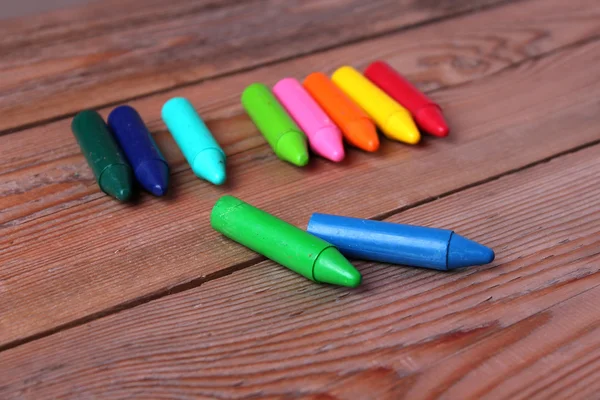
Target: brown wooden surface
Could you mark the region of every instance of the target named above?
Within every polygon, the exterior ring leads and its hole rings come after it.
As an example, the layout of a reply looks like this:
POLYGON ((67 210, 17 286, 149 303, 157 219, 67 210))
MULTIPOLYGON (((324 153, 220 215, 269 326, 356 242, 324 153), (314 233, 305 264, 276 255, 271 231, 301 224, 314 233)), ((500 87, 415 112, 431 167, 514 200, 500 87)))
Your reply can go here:
POLYGON ((180 0, 170 2, 101 0, 90 5, 1 23, 0 49, 16 52, 0 61, 0 199, 0 398, 160 397, 361 399, 436 398, 588 398, 597 392, 599 277, 599 191, 600 5, 596 0, 556 0, 429 2, 281 1, 215 2, 180 0), (421 146, 411 147, 385 140, 377 155, 352 150, 339 166, 314 157, 308 168, 298 169, 277 160, 238 105, 244 86, 257 80, 270 84, 284 76, 302 77, 315 70, 329 72, 346 62, 361 68, 378 57, 392 63, 442 105, 453 130, 447 139, 426 138, 421 146), (224 193, 234 194, 303 228, 312 212, 317 211, 451 228, 493 247, 498 254, 494 264, 449 274, 358 262, 366 283, 356 291, 313 284, 213 233, 207 222, 212 203, 224 193), (70 115, 85 106, 115 104, 132 97, 173 168, 172 191, 165 200, 143 195, 136 204, 122 205, 100 194, 69 130, 70 115), (195 179, 158 116, 163 102, 174 95, 191 98, 228 154, 229 183, 220 189, 195 179), (118 3, 124 12, 110 11, 118 3))
MULTIPOLYGON (((594 63, 600 53, 597 42, 593 42, 532 60, 470 84, 438 91, 433 95, 444 106, 454 129, 453 135, 446 140, 431 139, 414 148, 385 141, 381 152, 374 156, 353 151, 340 167, 316 158, 308 169, 298 169, 281 163, 259 136, 255 138, 259 145, 235 153, 229 158, 230 180, 226 187, 220 188, 198 181, 180 159, 170 159, 175 164, 174 191, 168 200, 144 197, 138 205, 121 205, 100 193, 82 156, 74 154, 11 173, 16 179, 8 186, 29 189, 3 198, 8 219, 3 229, 1 263, 8 296, 1 306, 3 311, 1 342, 6 344, 147 296, 161 295, 171 288, 257 260, 256 255, 236 245, 216 242, 217 235, 206 223, 211 206, 222 193, 231 193, 261 206, 271 206, 271 210, 293 223, 303 227, 312 211, 326 211, 366 217, 375 217, 477 182, 598 139, 596 127, 580 116, 592 116, 597 110, 600 74, 594 63), (580 73, 562 77, 566 60, 580 66, 580 73), (572 108, 570 96, 577 91, 578 108, 572 108), (29 215, 47 205, 50 201, 53 208, 29 215), (82 296, 86 301, 72 303, 73 296, 82 296), (576 130, 578 135, 566 135, 565 130, 576 130), (21 213, 16 220, 10 220, 11 213, 21 213), (332 197, 332 193, 352 193, 332 197), (161 252, 150 251, 160 245, 161 252), (398 190, 389 191, 390 184, 398 190)), ((246 125, 240 132, 256 133, 237 105, 230 124, 223 120, 211 125, 218 138, 226 138, 237 125, 246 125)), ((61 134, 76 148, 67 127, 69 120, 48 126, 62 125, 61 134)), ((165 137, 164 149, 175 148, 173 140, 165 137)))
POLYGON ((320 0, 286 1, 262 0, 200 0, 103 0, 86 7, 81 7, 33 18, 29 17, 0 23, 0 83, 0 131, 39 121, 72 114, 84 107, 95 107, 241 70, 303 54, 324 50, 346 42, 358 40, 503 1, 499 0, 458 0, 441 2, 414 0, 381 0, 370 2, 359 0, 340 0, 324 2, 320 0), (356 21, 365 16, 371 21, 356 30, 356 21))
MULTIPOLYGON (((0 398, 25 393, 30 397, 95 396, 156 398, 169 394, 183 397, 250 398, 263 394, 292 398, 301 394, 319 394, 337 399, 428 398, 444 392, 448 398, 533 398, 554 398, 571 387, 570 380, 599 355, 600 259, 600 146, 595 146, 501 178, 390 217, 389 221, 450 227, 497 249, 497 261, 492 265, 444 274, 432 271, 369 263, 357 263, 364 276, 364 285, 356 290, 315 285, 271 262, 264 262, 194 288, 13 349, 0 353, 0 375, 5 379, 0 398), (552 371, 555 380, 538 380, 552 371)), ((580 389, 591 393, 600 389, 597 378, 580 389)))

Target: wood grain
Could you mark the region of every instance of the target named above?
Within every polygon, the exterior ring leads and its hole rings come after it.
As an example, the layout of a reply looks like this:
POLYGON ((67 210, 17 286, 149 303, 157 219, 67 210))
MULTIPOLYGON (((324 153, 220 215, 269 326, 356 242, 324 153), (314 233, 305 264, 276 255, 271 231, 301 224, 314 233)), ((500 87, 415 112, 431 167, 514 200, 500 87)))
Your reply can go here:
MULTIPOLYGON (((76 398, 108 397, 253 399, 257 398, 366 399, 492 398, 497 399, 560 398, 585 399, 600 390, 598 379, 583 380, 598 367, 600 288, 600 146, 593 146, 390 217, 390 221, 450 227, 497 250, 497 260, 491 265, 448 273, 369 263, 356 263, 364 275, 364 286, 355 290, 314 284, 273 263, 267 261, 189 290, 0 353, 0 398, 76 398), (580 378, 586 385, 571 384, 580 378)), ((229 247, 225 238, 216 239, 229 247)))
MULTIPOLYGON (((194 102, 229 155, 234 155, 264 144, 264 140, 244 114, 239 103, 239 95, 249 82, 262 81, 272 84, 281 76, 302 76, 313 70, 330 71, 342 64, 351 63, 360 68, 376 58, 385 58, 425 90, 438 89, 461 84, 490 75, 530 57, 539 56, 588 38, 600 33, 600 7, 597 1, 579 0, 571 2, 538 0, 499 8, 411 31, 410 35, 403 33, 252 71, 135 101, 131 103, 141 112, 176 173, 189 168, 160 119, 160 110, 164 101, 173 96, 186 96, 194 102), (523 19, 515 18, 515 14, 524 15, 523 19)), ((70 119, 21 132, 15 137, 10 136, 0 137, 0 169, 4 184, 0 184, 0 224, 8 222, 16 224, 54 212, 79 199, 101 196, 70 132, 70 119), (47 145, 41 148, 38 141, 41 136, 45 138, 47 145)), ((106 116, 111 109, 105 109, 101 112, 106 116)))
POLYGON ((315 159, 309 168, 297 169, 278 161, 266 145, 230 158, 230 183, 221 189, 198 181, 188 171, 174 175, 174 194, 167 200, 144 198, 138 205, 120 205, 104 197, 64 205, 64 209, 23 224, 4 226, 0 243, 1 282, 0 333, 2 343, 9 343, 148 295, 166 294, 169 288, 216 274, 220 275, 256 259, 256 255, 229 242, 219 241, 207 222, 210 209, 220 195, 230 193, 266 209, 299 226, 304 226, 311 212, 333 212, 361 217, 374 217, 442 194, 600 139, 596 126, 600 73, 595 66, 600 55, 600 42, 593 42, 531 61, 484 80, 438 93, 454 129, 452 136, 444 140, 430 140, 415 148, 386 141, 377 156, 354 152, 340 166, 315 159), (578 73, 563 75, 567 66, 578 66, 578 73))
POLYGON ((104 0, 87 7, 76 8, 32 18, 18 19, 1 25, 0 32, 0 106, 0 131, 64 115, 72 114, 81 109, 99 106, 283 59, 330 48, 342 44, 493 4, 501 0, 467 0, 438 2, 413 0, 385 0, 366 2, 359 0, 309 1, 257 0, 244 1, 174 0, 170 1, 144 0, 104 0), (356 29, 357 17, 362 21, 360 29, 356 29))

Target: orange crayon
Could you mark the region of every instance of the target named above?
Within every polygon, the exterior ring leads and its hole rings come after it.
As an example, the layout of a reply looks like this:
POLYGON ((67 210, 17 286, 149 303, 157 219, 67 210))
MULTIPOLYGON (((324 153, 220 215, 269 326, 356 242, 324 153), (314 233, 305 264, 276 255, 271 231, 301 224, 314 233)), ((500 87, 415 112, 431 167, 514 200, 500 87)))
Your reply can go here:
POLYGON ((373 152, 379 148, 379 140, 376 128, 372 120, 325 75, 319 72, 310 74, 304 81, 303 85, 314 99, 328 115, 338 126, 341 130, 346 140, 354 146, 366 151, 373 152))

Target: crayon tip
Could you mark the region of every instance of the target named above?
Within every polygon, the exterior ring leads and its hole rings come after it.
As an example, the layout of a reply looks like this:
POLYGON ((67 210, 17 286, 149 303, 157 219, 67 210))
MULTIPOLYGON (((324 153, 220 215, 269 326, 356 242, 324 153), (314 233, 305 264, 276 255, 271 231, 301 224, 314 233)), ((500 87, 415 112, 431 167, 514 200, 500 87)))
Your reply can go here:
POLYGON ((355 287, 359 286, 362 280, 362 276, 342 254, 338 250, 333 247, 328 247, 316 258, 313 270, 313 277, 317 282, 349 287, 355 287))
POLYGON ((152 194, 155 196, 160 197, 166 194, 167 188, 167 187, 157 184, 150 188, 145 189, 147 190, 152 194))
POLYGON ((216 185, 222 185, 226 180, 226 176, 225 157, 222 152, 214 148, 203 150, 203 151, 196 156, 193 162, 192 167, 194 174, 198 177, 216 185))
POLYGON ((347 132, 347 141, 356 147, 369 152, 374 152, 378 150, 380 144, 376 128, 371 120, 364 118, 350 121, 345 127, 345 131, 347 132))
POLYGON ((312 148, 315 152, 323 157, 335 162, 339 162, 343 160, 345 156, 342 137, 341 133, 337 127, 326 127, 319 130, 310 142, 312 148))
POLYGON ((482 265, 487 264, 493 261, 495 257, 494 251, 491 249, 474 241, 467 239, 460 235, 453 233, 450 239, 448 251, 447 266, 448 270, 478 265, 482 265))
POLYGON ((417 111, 415 118, 420 127, 427 132, 433 135, 441 137, 446 137, 449 133, 449 128, 446 123, 440 108, 435 105, 429 105, 417 111))
POLYGON ((132 197, 133 191, 132 192, 133 182, 131 169, 128 165, 122 164, 112 164, 103 171, 98 182, 101 189, 106 193, 123 202, 127 201, 132 197))
POLYGON ((121 188, 116 194, 115 192, 115 197, 120 201, 124 202, 129 200, 130 199, 132 195, 132 191, 128 188, 121 188))
POLYGON ((289 131, 280 138, 277 143, 277 149, 276 153, 278 157, 295 165, 301 167, 307 165, 309 158, 305 134, 295 131, 289 131))
POLYGON ((386 129, 383 130, 385 134, 392 139, 404 142, 410 144, 417 144, 420 140, 420 133, 411 116, 408 112, 398 111, 391 115, 386 122, 386 129))
POLYGON ((155 196, 163 196, 167 190, 169 178, 169 169, 166 163, 161 160, 154 159, 150 160, 147 160, 141 163, 136 169, 135 174, 138 181, 143 188, 155 196))

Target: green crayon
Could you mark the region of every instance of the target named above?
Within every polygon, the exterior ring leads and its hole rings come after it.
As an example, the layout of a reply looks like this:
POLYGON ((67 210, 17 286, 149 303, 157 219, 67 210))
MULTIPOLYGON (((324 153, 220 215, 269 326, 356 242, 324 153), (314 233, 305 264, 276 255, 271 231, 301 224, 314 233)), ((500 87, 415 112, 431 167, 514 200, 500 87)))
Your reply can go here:
POLYGON ((220 198, 215 205, 211 214, 211 224, 214 229, 233 240, 253 250, 315 282, 351 287, 357 287, 361 282, 361 275, 338 250, 328 243, 294 226, 232 196, 227 195, 220 198))
POLYGON ((297 166, 304 166, 308 163, 309 159, 306 136, 275 97, 267 86, 260 83, 253 83, 245 89, 241 97, 242 104, 258 129, 263 135, 278 157, 297 166))
POLYGON ((126 201, 130 199, 133 193, 133 177, 132 170, 102 117, 95 111, 87 110, 79 113, 73 118, 71 129, 86 159, 94 174, 99 186, 103 192, 122 201, 126 201))

